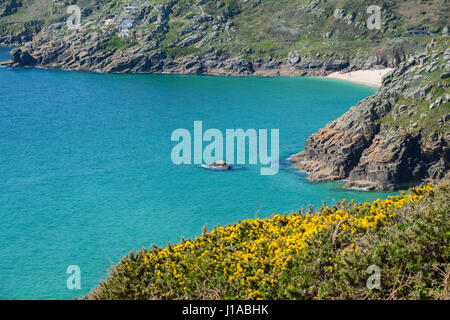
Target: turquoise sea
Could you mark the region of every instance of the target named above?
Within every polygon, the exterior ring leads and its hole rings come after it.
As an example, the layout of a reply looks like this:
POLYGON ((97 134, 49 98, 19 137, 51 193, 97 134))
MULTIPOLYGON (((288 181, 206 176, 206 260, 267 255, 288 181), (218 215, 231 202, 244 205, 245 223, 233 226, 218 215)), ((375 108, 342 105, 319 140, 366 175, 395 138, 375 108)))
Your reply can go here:
MULTIPOLYGON (((42 69, 20 69, 0 68, 0 299, 68 299, 85 294, 106 276, 108 268, 131 250, 154 244, 162 245, 198 235, 205 224, 210 228, 218 224, 233 223, 246 218, 263 217, 298 209, 307 204, 320 205, 323 199, 329 203, 342 198, 353 198, 359 201, 369 201, 379 197, 386 197, 387 193, 358 192, 343 189, 339 183, 311 183, 305 175, 291 168, 285 159, 291 154, 302 150, 307 137, 376 90, 369 87, 329 79, 286 77, 271 78, 163 75, 122 75, 59 71, 42 69), (244 170, 213 172, 194 165, 174 166, 169 155, 175 143, 170 140, 172 131, 178 128, 192 129, 194 120, 202 120, 204 129, 265 128, 280 129, 280 149, 281 167, 278 175, 262 176, 258 165, 244 165, 244 170), (81 270, 81 290, 66 289, 66 270, 69 265, 78 265, 81 270)), ((0 50, 0 60, 9 59, 8 49, 0 50)))

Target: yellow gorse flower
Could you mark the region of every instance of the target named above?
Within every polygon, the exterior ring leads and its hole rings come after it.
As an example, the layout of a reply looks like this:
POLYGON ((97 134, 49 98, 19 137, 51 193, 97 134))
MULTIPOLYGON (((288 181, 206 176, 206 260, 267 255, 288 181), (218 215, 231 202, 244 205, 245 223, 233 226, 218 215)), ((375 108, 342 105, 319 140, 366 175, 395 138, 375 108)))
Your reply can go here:
MULTIPOLYGON (((371 203, 356 204, 352 201, 346 205, 331 207, 324 206, 315 214, 301 214, 296 212, 286 215, 276 214, 269 218, 248 220, 226 227, 219 226, 195 239, 186 241, 174 246, 153 249, 145 254, 144 261, 146 270, 142 285, 144 288, 166 284, 170 288, 177 286, 185 292, 191 290, 190 284, 193 271, 208 281, 208 275, 219 273, 232 285, 234 283, 242 288, 242 298, 252 298, 257 299, 263 297, 262 289, 276 286, 279 278, 289 267, 293 256, 300 256, 311 240, 320 233, 337 229, 351 231, 351 233, 372 231, 394 222, 402 207, 408 204, 416 203, 434 192, 433 185, 429 184, 423 187, 410 189, 409 193, 396 196, 390 196, 385 200, 376 200, 371 203)), ((340 252, 343 258, 351 252, 358 252, 358 247, 352 242, 346 251, 340 252)), ((327 268, 331 273, 338 267, 335 263, 327 268)))

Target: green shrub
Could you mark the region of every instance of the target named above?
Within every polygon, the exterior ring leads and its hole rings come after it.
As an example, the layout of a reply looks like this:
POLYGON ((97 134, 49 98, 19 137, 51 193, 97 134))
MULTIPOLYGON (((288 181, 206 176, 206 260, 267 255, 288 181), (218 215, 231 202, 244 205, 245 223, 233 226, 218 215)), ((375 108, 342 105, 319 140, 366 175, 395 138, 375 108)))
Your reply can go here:
POLYGON ((116 35, 113 35, 107 42, 103 43, 100 49, 106 52, 113 51, 118 50, 116 51, 124 50, 135 45, 137 43, 128 41, 127 40, 116 35))
POLYGON ((175 59, 181 56, 184 56, 188 55, 193 54, 200 51, 201 50, 195 47, 186 47, 182 48, 178 47, 173 47, 171 48, 167 48, 166 51, 167 57, 171 59, 175 59))

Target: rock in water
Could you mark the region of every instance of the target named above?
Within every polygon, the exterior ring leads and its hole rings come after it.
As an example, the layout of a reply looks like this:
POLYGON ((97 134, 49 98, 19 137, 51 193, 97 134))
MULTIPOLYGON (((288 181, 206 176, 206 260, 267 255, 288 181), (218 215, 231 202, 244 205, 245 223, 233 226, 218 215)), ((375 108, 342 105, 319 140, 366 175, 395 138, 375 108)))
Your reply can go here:
POLYGON ((201 165, 204 167, 208 169, 219 170, 229 170, 231 169, 231 165, 227 164, 225 161, 221 160, 220 160, 218 161, 217 161, 207 165, 201 165))

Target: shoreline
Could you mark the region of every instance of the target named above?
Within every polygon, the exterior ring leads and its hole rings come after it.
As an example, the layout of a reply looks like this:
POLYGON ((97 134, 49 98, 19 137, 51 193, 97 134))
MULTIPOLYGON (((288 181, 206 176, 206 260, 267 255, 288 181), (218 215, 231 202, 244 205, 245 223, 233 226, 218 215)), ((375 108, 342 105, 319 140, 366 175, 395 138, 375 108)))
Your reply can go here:
MULTIPOLYGON (((80 71, 107 74, 152 74, 175 75, 198 75, 243 77, 247 76, 268 77, 310 77, 327 78, 347 81, 376 88, 380 88, 382 84, 382 79, 395 68, 380 66, 373 66, 372 69, 359 69, 355 71, 344 71, 352 68, 343 68, 338 71, 332 72, 325 69, 297 69, 281 63, 275 68, 267 69, 259 67, 257 68, 253 67, 245 70, 245 72, 233 70, 223 70, 220 68, 212 68, 209 70, 186 70, 174 68, 170 69, 152 70, 141 71, 130 68, 126 70, 115 71, 89 68, 83 67, 65 67, 61 64, 53 63, 42 65, 38 63, 31 65, 18 65, 11 59, 0 61, 0 66, 25 68, 23 67, 35 67, 52 70, 75 71, 80 71)), ((10 51, 15 48, 1 45, 0 48, 5 48, 10 51)), ((333 60, 327 63, 333 63, 333 60)))
POLYGON ((380 88, 382 84, 382 79, 394 69, 392 68, 381 68, 383 69, 360 70, 351 72, 347 72, 343 73, 339 71, 326 76, 326 78, 341 80, 348 81, 356 83, 370 86, 380 88))
POLYGON ((126 75, 137 74, 174 75, 215 76, 220 77, 246 77, 251 76, 263 78, 289 77, 308 78, 315 78, 332 79, 345 81, 377 88, 381 88, 382 79, 384 76, 394 69, 392 68, 388 68, 372 70, 359 70, 351 72, 346 72, 338 71, 327 75, 305 74, 282 74, 278 73, 272 74, 263 74, 255 72, 250 74, 232 74, 210 73, 206 72, 202 73, 190 73, 170 72, 166 71, 160 72, 104 72, 100 70, 75 69, 44 66, 40 65, 19 67, 11 66, 12 60, 0 61, 0 67, 7 67, 23 69, 28 68, 36 68, 50 70, 76 72, 84 72, 100 74, 122 74, 126 75))

